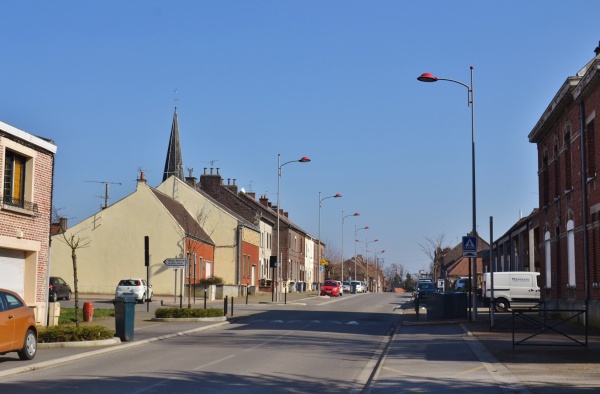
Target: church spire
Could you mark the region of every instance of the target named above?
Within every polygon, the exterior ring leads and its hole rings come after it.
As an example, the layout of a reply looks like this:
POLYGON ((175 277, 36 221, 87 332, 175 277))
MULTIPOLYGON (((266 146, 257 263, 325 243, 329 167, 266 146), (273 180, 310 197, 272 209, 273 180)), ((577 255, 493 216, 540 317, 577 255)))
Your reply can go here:
POLYGON ((163 177, 163 182, 172 175, 174 175, 180 179, 184 180, 183 168, 181 150, 178 126, 177 108, 175 106, 175 109, 173 117, 171 133, 169 143, 163 177))

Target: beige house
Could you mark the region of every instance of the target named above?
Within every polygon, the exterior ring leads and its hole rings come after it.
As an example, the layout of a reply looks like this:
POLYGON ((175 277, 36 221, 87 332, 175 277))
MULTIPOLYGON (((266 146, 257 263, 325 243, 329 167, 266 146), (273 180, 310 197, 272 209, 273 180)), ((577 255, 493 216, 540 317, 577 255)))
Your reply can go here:
POLYGON ((173 258, 197 257, 192 261, 202 261, 200 277, 210 276, 210 268, 215 260, 214 251, 214 243, 183 206, 159 191, 148 186, 142 173, 135 192, 70 228, 63 234, 52 236, 51 261, 50 271, 52 276, 61 276, 71 284, 73 277, 73 265, 71 257, 71 249, 64 238, 73 236, 88 247, 76 249, 79 292, 88 293, 113 294, 120 279, 134 277, 146 278, 145 253, 145 236, 149 236, 149 275, 154 294, 169 295, 174 293, 174 283, 175 271, 164 264, 164 259, 173 258))
POLYGON ((244 252, 242 250, 243 242, 254 246, 258 249, 253 254, 258 255, 258 250, 260 246, 260 228, 242 218, 219 203, 200 189, 195 188, 184 181, 175 176, 171 176, 156 188, 182 204, 197 221, 215 243, 215 266, 211 276, 217 276, 223 278, 226 284, 241 284, 244 275, 242 266, 239 262, 243 259, 244 252))

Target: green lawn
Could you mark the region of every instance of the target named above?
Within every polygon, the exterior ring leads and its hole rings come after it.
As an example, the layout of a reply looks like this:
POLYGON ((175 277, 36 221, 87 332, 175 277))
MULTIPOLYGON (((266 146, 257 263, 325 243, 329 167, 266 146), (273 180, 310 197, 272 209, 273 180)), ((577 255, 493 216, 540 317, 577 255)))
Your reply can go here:
MULTIPOLYGON (((69 324, 75 322, 75 308, 61 308, 60 313, 59 321, 59 325, 62 324, 69 324)), ((114 309, 95 309, 93 317, 96 318, 114 317, 114 309)), ((83 308, 79 308, 79 321, 83 323, 83 308)))

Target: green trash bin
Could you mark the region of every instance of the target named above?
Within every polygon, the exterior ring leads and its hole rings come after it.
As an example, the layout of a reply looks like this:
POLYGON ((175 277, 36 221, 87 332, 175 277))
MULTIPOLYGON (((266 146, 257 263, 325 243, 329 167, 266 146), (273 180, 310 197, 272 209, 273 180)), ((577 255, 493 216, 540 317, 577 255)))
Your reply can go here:
POLYGON ((133 297, 126 297, 122 296, 117 298, 113 301, 115 312, 115 336, 119 337, 124 342, 133 341, 134 337, 134 329, 135 307, 137 300, 133 297))

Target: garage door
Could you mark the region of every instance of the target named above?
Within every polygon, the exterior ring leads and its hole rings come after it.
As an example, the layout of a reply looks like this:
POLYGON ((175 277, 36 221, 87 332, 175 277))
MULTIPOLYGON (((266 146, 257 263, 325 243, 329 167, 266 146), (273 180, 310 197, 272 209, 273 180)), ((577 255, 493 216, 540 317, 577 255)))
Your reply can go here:
POLYGON ((17 250, 0 248, 0 272, 2 273, 0 276, 0 287, 14 291, 23 297, 24 293, 24 278, 25 256, 25 252, 17 250))

